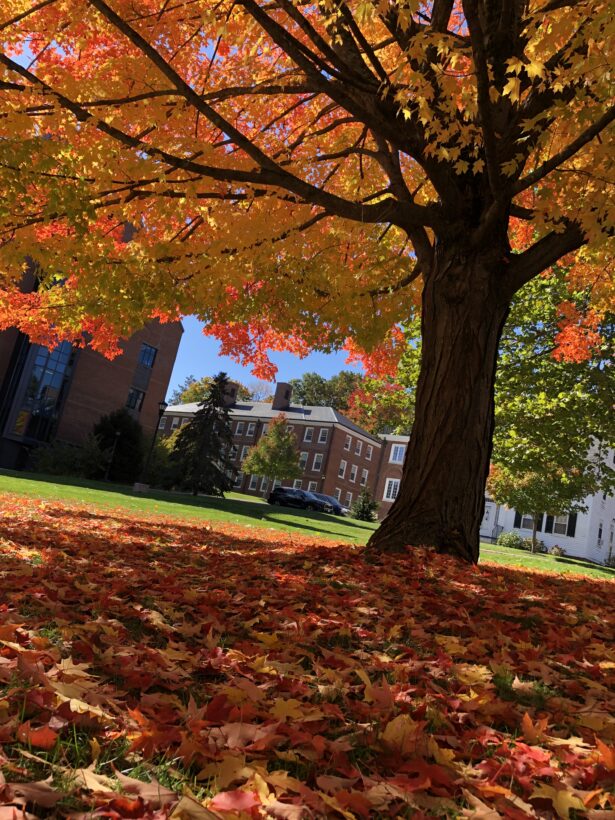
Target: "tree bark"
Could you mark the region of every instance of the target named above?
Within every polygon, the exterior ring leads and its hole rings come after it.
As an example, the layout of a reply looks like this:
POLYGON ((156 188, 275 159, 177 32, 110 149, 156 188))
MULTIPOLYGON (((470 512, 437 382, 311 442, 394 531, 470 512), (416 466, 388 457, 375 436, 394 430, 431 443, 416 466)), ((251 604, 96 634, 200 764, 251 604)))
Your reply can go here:
POLYGON ((435 547, 439 552, 455 555, 470 562, 477 562, 479 553, 479 530, 485 503, 485 486, 490 461, 494 423, 494 386, 499 341, 509 309, 511 293, 505 287, 507 249, 503 240, 484 250, 464 253, 460 246, 436 246, 433 266, 425 281, 422 309, 422 357, 416 397, 416 411, 398 496, 382 524, 368 542, 367 552, 396 552, 409 545, 435 547))

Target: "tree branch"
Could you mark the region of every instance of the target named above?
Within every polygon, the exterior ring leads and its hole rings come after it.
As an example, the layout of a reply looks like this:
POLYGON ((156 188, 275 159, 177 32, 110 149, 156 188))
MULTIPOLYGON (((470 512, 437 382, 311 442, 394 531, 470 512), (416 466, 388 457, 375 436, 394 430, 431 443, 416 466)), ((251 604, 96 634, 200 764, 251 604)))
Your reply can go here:
POLYGON ((563 232, 557 232, 553 231, 541 239, 523 253, 512 255, 505 279, 505 285, 509 287, 510 297, 525 284, 539 273, 557 262, 561 257, 578 249, 587 241, 583 232, 577 223, 568 221, 563 232))
POLYGON ((518 181, 512 189, 514 195, 530 187, 545 177, 564 162, 572 157, 583 147, 593 139, 612 122, 615 120, 615 104, 595 123, 584 131, 571 143, 534 171, 518 181))

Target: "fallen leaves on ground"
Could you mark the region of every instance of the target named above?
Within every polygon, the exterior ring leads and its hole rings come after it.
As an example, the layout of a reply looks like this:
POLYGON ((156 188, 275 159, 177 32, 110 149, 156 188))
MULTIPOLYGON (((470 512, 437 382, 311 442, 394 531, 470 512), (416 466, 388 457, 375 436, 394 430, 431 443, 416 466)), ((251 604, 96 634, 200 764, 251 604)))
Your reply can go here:
POLYGON ((356 818, 401 817, 526 818, 615 818, 615 584, 609 582, 492 566, 470 567, 420 549, 376 563, 365 563, 360 549, 262 529, 186 524, 175 520, 4 498, 0 510, 0 817, 200 818, 356 818))

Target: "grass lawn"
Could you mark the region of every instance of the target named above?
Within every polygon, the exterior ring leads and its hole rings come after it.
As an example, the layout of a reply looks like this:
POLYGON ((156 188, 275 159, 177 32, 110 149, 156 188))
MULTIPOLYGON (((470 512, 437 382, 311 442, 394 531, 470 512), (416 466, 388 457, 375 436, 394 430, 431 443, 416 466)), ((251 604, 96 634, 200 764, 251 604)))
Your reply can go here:
POLYGON ((32 496, 0 495, 0 818, 140 818, 144 820, 309 820, 384 820, 388 818, 611 818, 615 810, 615 614, 610 581, 542 573, 490 563, 474 567, 418 549, 366 563, 355 544, 317 539, 312 530, 238 526, 220 517, 206 528, 197 515, 182 518, 148 514, 160 501, 137 499, 139 511, 107 505, 35 497, 48 482, 24 484, 32 496))
MULTIPOLYGON (((153 491, 146 494, 135 494, 128 486, 7 471, 0 471, 0 493, 12 493, 38 499, 83 503, 103 508, 121 508, 135 513, 164 515, 191 520, 198 519, 209 521, 270 528, 286 532, 293 531, 307 535, 364 544, 377 525, 352 519, 273 506, 253 497, 230 492, 225 499, 209 497, 194 498, 190 495, 160 491, 153 491)), ((486 561, 562 573, 578 573, 592 577, 615 580, 615 569, 597 566, 574 558, 536 555, 491 544, 482 544, 481 549, 481 562, 486 561)))

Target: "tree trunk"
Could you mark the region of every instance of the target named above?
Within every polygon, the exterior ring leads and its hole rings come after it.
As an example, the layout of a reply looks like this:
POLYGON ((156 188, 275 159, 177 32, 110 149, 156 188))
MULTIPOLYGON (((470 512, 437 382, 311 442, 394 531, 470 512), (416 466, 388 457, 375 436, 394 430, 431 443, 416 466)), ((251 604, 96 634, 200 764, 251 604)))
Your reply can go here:
POLYGON ((537 540, 536 535, 537 535, 538 517, 535 513, 532 520, 532 535, 531 552, 533 555, 536 551, 537 540))
POLYGON ((503 241, 490 248, 462 255, 458 249, 437 246, 434 265, 425 281, 422 309, 422 358, 416 396, 416 411, 398 496, 385 519, 368 543, 368 552, 398 551, 408 545, 429 545, 444 553, 452 554, 471 562, 478 561, 480 523, 484 512, 485 486, 490 461, 494 423, 494 384, 499 341, 509 308, 510 296, 501 285, 504 272, 506 249, 503 241))

